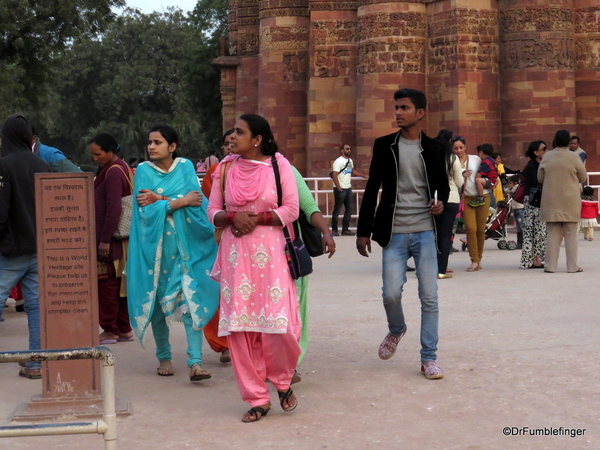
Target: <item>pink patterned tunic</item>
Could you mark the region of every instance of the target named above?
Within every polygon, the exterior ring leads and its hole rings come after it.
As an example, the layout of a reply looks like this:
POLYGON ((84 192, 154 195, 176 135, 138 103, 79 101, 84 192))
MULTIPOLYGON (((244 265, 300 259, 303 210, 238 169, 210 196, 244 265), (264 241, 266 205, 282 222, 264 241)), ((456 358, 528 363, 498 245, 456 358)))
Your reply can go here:
MULTIPOLYGON (((289 317, 298 316, 298 301, 295 283, 289 272, 284 250, 285 240, 281 226, 256 226, 252 232, 239 238, 233 235, 231 226, 226 226, 222 236, 218 254, 211 276, 221 283, 219 336, 226 336, 233 332, 255 332, 275 334, 288 333, 289 317)), ((230 155, 223 160, 215 172, 208 211, 208 215, 213 224, 215 214, 220 211, 251 211, 256 213, 273 210, 285 225, 297 219, 299 212, 299 202, 296 182, 289 161, 277 152, 282 189, 282 207, 277 207, 277 192, 274 174, 270 159, 263 161, 246 160, 236 155, 230 155), (221 190, 221 168, 224 163, 228 165, 225 180, 225 202, 221 190)), ((291 233, 293 239, 293 227, 291 233)))

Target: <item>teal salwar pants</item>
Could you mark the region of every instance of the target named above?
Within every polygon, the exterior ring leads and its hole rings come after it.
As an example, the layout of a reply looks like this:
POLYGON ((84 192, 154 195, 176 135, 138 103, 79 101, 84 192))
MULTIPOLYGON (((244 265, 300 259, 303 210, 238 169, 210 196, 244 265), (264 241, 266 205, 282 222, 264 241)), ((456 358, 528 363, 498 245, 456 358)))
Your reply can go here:
MULTIPOLYGON (((171 346, 169 340, 169 327, 166 322, 164 314, 158 300, 154 308, 151 319, 153 334, 156 345, 156 356, 159 361, 172 361, 171 346)), ((187 362, 188 368, 195 364, 202 364, 202 346, 203 334, 202 330, 194 330, 192 320, 190 314, 183 314, 182 318, 186 334, 187 342, 187 353, 188 357, 187 362)))

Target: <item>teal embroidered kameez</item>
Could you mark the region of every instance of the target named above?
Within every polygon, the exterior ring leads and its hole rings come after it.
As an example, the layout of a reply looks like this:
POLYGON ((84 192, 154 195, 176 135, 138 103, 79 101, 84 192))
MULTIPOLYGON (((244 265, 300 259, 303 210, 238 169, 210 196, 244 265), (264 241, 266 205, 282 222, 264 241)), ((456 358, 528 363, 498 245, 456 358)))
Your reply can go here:
MULTIPOLYGON (((219 285, 208 276, 216 257, 217 249, 214 237, 214 227, 209 222, 206 215, 207 199, 203 199, 202 205, 197 207, 185 207, 172 211, 168 200, 161 200, 144 207, 138 207, 134 199, 127 268, 129 314, 134 333, 142 344, 148 325, 152 323, 154 336, 157 347, 157 356, 160 361, 171 361, 168 325, 183 321, 188 343, 188 367, 202 362, 202 327, 213 317, 219 302, 219 285)), ((147 189, 171 199, 183 198, 189 191, 199 191, 200 187, 192 162, 183 158, 176 158, 169 170, 165 172, 149 161, 139 165, 134 178, 134 193, 147 189)))

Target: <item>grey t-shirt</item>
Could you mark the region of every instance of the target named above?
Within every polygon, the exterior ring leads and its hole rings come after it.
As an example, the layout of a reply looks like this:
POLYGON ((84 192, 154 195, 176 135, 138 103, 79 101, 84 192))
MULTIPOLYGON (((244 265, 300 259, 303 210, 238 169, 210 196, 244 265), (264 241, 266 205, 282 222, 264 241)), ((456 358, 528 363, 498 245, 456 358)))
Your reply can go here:
POLYGON ((429 206, 429 198, 424 163, 421 155, 420 140, 410 141, 400 137, 398 142, 399 154, 399 177, 396 198, 396 208, 392 233, 412 233, 433 230, 433 221, 429 206))

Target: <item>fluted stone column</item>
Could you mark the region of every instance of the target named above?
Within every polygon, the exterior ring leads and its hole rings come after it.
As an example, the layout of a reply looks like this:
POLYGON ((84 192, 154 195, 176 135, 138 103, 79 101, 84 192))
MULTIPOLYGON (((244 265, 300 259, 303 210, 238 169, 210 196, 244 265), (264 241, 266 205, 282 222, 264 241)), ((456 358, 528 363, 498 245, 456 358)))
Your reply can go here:
POLYGON ((588 171, 600 171, 600 113, 600 3, 596 0, 573 0, 573 13, 575 32, 575 82, 577 117, 577 126, 575 131, 581 139, 581 145, 588 155, 587 166, 588 171))
POLYGON ((264 116, 271 124, 277 143, 290 161, 302 172, 306 171, 307 98, 309 57, 308 53, 309 41, 309 19, 308 0, 259 0, 260 30, 260 43, 258 89, 259 108, 258 113, 264 116))
POLYGON ((211 62, 220 71, 220 89, 222 105, 222 129, 225 131, 231 128, 236 121, 237 68, 240 64, 241 60, 237 55, 237 4, 236 0, 230 0, 228 19, 228 41, 223 35, 221 42, 221 55, 211 62))
POLYGON ((393 94, 398 88, 407 87, 426 91, 426 50, 428 45, 426 7, 424 3, 413 1, 391 0, 387 1, 373 0, 358 0, 357 18, 358 22, 358 41, 356 131, 357 160, 360 168, 366 170, 370 161, 373 140, 377 137, 396 131, 393 94))
POLYGON ((347 143, 354 147, 356 139, 356 24, 356 1, 320 0, 310 0, 310 56, 308 102, 308 176, 323 176, 331 171, 331 164, 339 155, 339 148, 342 143, 347 143))
POLYGON ((572 0, 499 0, 501 36, 502 153, 508 155, 523 156, 530 142, 539 139, 545 140, 549 146, 557 129, 576 130, 576 116, 573 27, 572 0))
POLYGON ((499 93, 499 72, 498 19, 497 0, 445 0, 428 4, 430 38, 429 43, 427 91, 429 103, 428 110, 429 133, 434 137, 441 128, 451 129, 456 135, 462 135, 472 148, 481 143, 487 142, 500 149, 501 113, 499 93))
MULTIPOLYGON (((259 13, 258 0, 230 0, 231 10, 235 12, 235 20, 229 29, 230 37, 230 52, 239 57, 239 64, 236 75, 236 87, 235 98, 236 118, 245 113, 256 113, 258 109, 258 83, 259 61, 258 55, 259 51, 259 13)), ((230 124, 227 128, 234 125, 230 124)))

